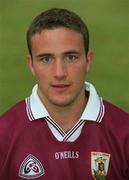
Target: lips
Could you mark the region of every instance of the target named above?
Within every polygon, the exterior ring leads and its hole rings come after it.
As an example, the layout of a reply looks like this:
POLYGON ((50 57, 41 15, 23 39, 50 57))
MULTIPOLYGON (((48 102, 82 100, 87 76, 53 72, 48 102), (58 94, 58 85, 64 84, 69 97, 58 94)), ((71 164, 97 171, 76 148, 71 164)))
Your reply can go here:
POLYGON ((58 88, 62 88, 69 87, 71 85, 59 84, 55 84, 57 85, 52 85, 52 87, 58 88))
POLYGON ((63 91, 67 90, 70 86, 70 84, 55 84, 51 86, 58 91, 63 91))

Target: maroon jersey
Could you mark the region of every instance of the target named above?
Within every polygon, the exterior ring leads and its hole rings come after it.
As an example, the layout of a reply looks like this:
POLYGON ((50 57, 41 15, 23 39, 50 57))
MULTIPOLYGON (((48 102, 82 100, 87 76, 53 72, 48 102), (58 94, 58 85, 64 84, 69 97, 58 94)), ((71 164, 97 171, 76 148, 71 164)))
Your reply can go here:
MULTIPOLYGON (((81 118, 69 132, 64 132, 51 118, 45 109, 43 111, 37 109, 42 107, 42 105, 37 96, 33 96, 34 93, 24 101, 17 104, 2 116, 0 120, 0 180, 19 180, 26 179, 49 180, 94 180, 92 179, 101 180, 124 180, 129 179, 129 115, 113 105, 105 101, 101 101, 95 92, 93 93, 92 86, 88 93, 90 93, 88 103, 81 118), (97 104, 100 108, 96 107, 97 104)), ((42 109, 45 108, 43 105, 42 109)))

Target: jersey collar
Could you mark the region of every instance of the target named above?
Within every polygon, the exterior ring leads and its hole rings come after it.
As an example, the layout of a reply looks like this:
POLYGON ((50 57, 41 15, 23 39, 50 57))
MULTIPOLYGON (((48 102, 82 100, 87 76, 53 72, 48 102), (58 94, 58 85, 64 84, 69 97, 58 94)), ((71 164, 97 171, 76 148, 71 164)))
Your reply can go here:
MULTIPOLYGON (((87 92, 88 90, 89 94, 89 98, 86 106, 84 110, 80 119, 85 120, 100 122, 101 122, 102 118, 104 114, 104 106, 102 100, 98 95, 96 91, 94 86, 90 83, 89 82, 85 82, 85 87, 87 92)), ((33 87, 32 93, 30 97, 26 98, 26 108, 28 116, 31 121, 34 120, 47 117, 51 117, 50 116, 48 112, 43 104, 40 99, 37 93, 38 84, 33 87)))

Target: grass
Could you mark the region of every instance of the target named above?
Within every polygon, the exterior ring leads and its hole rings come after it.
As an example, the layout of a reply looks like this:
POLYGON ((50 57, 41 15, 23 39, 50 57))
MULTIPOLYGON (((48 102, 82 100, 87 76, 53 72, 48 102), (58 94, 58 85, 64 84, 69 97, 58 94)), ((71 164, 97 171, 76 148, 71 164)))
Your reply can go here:
POLYGON ((42 11, 52 7, 58 7, 67 8, 77 12, 88 25, 90 33, 90 45, 94 52, 94 62, 90 73, 86 78, 93 83, 94 83, 99 93, 103 98, 108 100, 112 102, 126 111, 129 111, 129 71, 128 73, 129 65, 129 25, 128 21, 129 17, 129 1, 125 0, 98 0, 100 1, 93 0, 81 1, 73 0, 67 1, 69 0, 37 0, 39 1, 31 0, 15 0, 11 1, 7 0, 1 2, 0 7, 0 79, 0 114, 7 110, 11 106, 15 104, 19 100, 23 99, 30 94, 32 88, 35 83, 28 69, 25 61, 27 52, 25 36, 26 30, 31 22, 33 17, 42 11))

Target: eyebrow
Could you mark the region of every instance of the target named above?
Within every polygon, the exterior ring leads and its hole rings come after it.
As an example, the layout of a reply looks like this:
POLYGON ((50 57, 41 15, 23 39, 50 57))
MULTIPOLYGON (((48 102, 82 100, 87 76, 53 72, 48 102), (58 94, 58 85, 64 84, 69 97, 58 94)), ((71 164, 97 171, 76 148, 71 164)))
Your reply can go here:
POLYGON ((38 58, 46 56, 52 56, 52 54, 50 53, 40 53, 42 54, 37 54, 36 57, 38 58))
POLYGON ((71 54, 80 54, 80 52, 76 51, 72 50, 74 51, 67 51, 63 53, 64 55, 71 54))

